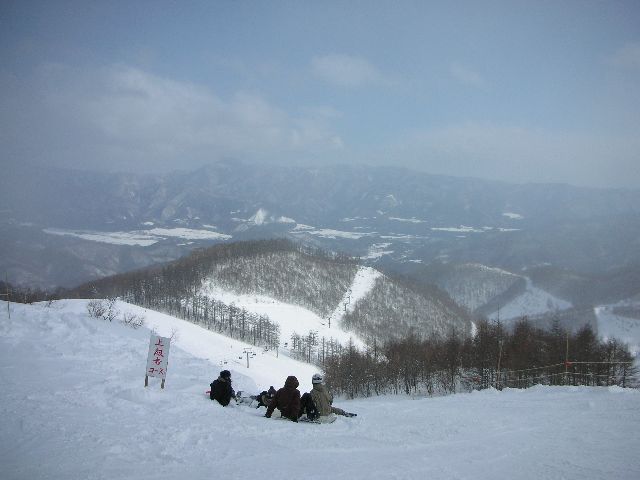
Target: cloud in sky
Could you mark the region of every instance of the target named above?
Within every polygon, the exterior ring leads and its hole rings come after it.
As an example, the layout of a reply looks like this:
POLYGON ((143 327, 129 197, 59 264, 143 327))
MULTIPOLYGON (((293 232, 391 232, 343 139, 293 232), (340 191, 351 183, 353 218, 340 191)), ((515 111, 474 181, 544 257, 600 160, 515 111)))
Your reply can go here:
POLYGON ((383 86, 388 86, 395 83, 391 77, 384 74, 377 68, 364 58, 341 54, 330 54, 312 58, 311 67, 314 74, 325 81, 336 86, 352 88, 361 87, 366 85, 383 86))
POLYGON ((508 1, 488 2, 463 1, 465 15, 460 15, 461 5, 444 2, 358 3, 340 2, 197 2, 189 10, 169 1, 150 16, 146 2, 74 2, 64 9, 55 2, 8 2, 3 12, 8 28, 0 30, 0 145, 6 162, 22 162, 146 171, 192 167, 223 158, 303 164, 359 162, 419 167, 439 173, 531 181, 559 181, 595 185, 640 185, 638 134, 640 127, 640 38, 638 28, 640 3, 635 0, 615 2, 554 2, 532 5, 508 1))
POLYGON ((385 155, 411 161, 413 166, 434 173, 485 178, 521 182, 558 182, 582 185, 623 186, 634 187, 640 172, 638 153, 640 149, 640 138, 622 135, 592 136, 588 134, 561 132, 510 125, 467 123, 443 127, 414 131, 388 150, 385 155))
POLYGON ((311 155, 343 148, 343 140, 328 126, 330 108, 311 107, 294 116, 274 105, 258 94, 239 91, 227 98, 222 98, 205 86, 155 75, 137 68, 115 65, 88 71, 61 65, 47 65, 28 90, 18 90, 13 101, 18 111, 23 102, 22 120, 14 125, 13 140, 23 144, 22 148, 32 153, 31 157, 63 156, 67 165, 91 167, 108 165, 113 168, 132 168, 140 170, 159 168, 191 167, 223 157, 255 158, 311 155), (36 139, 43 139, 39 152, 36 139), (31 100, 35 98, 41 100, 36 105, 31 100))

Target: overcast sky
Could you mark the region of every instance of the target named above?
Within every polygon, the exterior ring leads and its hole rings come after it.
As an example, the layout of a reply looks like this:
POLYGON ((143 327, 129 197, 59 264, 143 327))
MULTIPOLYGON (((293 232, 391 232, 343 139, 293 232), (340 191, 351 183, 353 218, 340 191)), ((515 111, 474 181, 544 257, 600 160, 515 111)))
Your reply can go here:
POLYGON ((0 6, 0 142, 2 163, 20 162, 144 172, 191 168, 223 158, 305 165, 348 163, 406 166, 432 173, 480 177, 519 182, 556 182, 596 186, 640 187, 640 1, 390 1, 132 1, 1 1, 0 6))

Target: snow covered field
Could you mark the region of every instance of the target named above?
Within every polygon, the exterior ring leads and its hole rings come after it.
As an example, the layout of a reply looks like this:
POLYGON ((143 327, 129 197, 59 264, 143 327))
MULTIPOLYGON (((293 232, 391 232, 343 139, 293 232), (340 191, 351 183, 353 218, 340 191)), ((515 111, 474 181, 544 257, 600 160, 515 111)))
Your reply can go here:
MULTIPOLYGON (((208 230, 200 230, 184 228, 155 228, 147 230, 141 230, 130 232, 105 232, 83 231, 49 228, 45 228, 42 232, 54 235, 71 236, 91 241, 120 245, 151 246, 168 237, 172 237, 190 240, 227 240, 232 238, 232 236, 208 230)), ((144 223, 153 225, 152 221, 144 223)))
MULTIPOLYGON (((164 315, 147 311, 147 322, 161 334, 178 332, 170 353, 166 388, 162 391, 156 378, 146 390, 143 385, 149 334, 147 329, 136 330, 88 317, 84 301, 59 301, 48 307, 44 304, 29 306, 12 304, 11 320, 4 302, 0 302, 0 478, 4 479, 243 479, 278 475, 293 478, 372 479, 640 479, 640 391, 617 388, 537 387, 527 390, 487 391, 436 398, 382 397, 349 401, 337 399, 336 404, 359 415, 354 418, 339 417, 332 425, 300 424, 262 417, 264 411, 242 406, 221 407, 203 395, 223 364, 232 372, 236 389, 259 390, 270 384, 280 387, 286 375, 295 374, 302 380, 301 391, 309 390, 309 379, 315 368, 269 352, 255 356, 249 369, 236 355, 242 344, 164 315)), ((136 307, 119 304, 121 310, 139 311, 136 307)))

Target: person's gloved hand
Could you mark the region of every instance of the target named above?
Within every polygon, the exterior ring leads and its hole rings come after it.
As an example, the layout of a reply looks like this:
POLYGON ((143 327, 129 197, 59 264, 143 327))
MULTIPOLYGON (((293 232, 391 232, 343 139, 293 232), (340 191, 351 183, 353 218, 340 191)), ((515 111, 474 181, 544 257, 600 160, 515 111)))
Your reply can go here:
POLYGON ((271 414, 267 413, 264 415, 264 417, 269 418, 271 418, 271 414))

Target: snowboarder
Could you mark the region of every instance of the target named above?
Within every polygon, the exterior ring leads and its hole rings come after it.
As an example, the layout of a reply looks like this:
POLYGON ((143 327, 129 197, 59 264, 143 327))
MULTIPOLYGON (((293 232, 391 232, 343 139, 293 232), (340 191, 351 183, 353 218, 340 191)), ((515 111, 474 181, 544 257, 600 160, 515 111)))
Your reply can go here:
POLYGON ((210 394, 210 400, 216 400, 223 406, 227 406, 233 397, 234 400, 236 397, 235 393, 231 385, 231 373, 227 370, 222 370, 217 380, 213 381, 210 385, 211 389, 210 394))
POLYGON ((269 407, 270 403, 275 395, 276 391, 274 387, 270 386, 268 391, 264 391, 259 394, 255 398, 258 402, 257 408, 262 406, 269 407))
POLYGON ((284 387, 279 389, 275 394, 268 407, 265 417, 270 418, 273 412, 276 408, 282 413, 280 415, 297 423, 300 409, 300 393, 297 387, 299 386, 299 382, 295 376, 290 376, 286 379, 284 387))
POLYGON ((353 417, 358 415, 356 414, 347 412, 339 408, 332 406, 333 396, 327 389, 323 382, 323 377, 319 374, 314 374, 312 377, 312 381, 313 387, 310 393, 311 398, 317 410, 320 417, 327 416, 332 413, 348 417, 353 417))
POLYGON ((301 405, 299 413, 299 418, 306 414, 307 420, 313 421, 318 419, 320 415, 316 407, 310 394, 308 393, 304 393, 301 398, 301 405))

